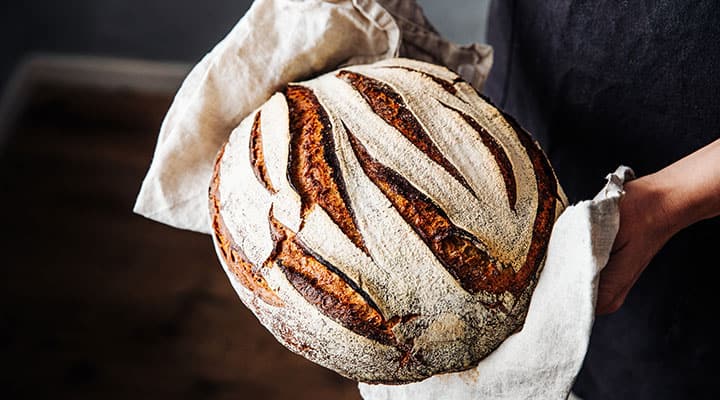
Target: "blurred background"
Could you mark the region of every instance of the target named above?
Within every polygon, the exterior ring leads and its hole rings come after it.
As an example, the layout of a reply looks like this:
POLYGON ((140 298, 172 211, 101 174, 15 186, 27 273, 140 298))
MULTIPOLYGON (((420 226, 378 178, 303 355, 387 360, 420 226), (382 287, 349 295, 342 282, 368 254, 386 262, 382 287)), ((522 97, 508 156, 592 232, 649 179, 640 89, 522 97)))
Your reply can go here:
MULTIPOLYGON (((0 209, 2 213, 0 249, 0 356, 5 372, 0 374, 1 398, 114 399, 359 399, 355 383, 292 354, 273 339, 238 300, 216 258, 209 236, 174 229, 132 214, 133 203, 152 156, 160 123, 179 85, 191 67, 224 36, 249 8, 251 1, 148 0, 141 2, 110 0, 30 1, 1 3, 0 10, 0 209)), ((459 43, 484 42, 488 0, 419 0, 431 22, 449 38, 459 43)))

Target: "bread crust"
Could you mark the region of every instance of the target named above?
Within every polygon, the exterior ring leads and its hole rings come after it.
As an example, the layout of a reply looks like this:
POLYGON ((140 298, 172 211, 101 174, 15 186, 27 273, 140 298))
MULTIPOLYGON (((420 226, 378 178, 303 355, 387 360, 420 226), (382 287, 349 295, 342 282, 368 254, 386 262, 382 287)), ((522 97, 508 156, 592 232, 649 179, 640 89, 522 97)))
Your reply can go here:
POLYGON ((538 144, 510 118, 501 113, 450 70, 413 60, 396 59, 365 66, 348 67, 307 82, 292 84, 241 123, 218 155, 209 193, 215 245, 221 262, 241 299, 278 340, 292 350, 351 379, 372 383, 403 383, 421 380, 434 374, 464 370, 473 367, 521 327, 543 263, 552 227, 566 203, 552 168, 538 144))

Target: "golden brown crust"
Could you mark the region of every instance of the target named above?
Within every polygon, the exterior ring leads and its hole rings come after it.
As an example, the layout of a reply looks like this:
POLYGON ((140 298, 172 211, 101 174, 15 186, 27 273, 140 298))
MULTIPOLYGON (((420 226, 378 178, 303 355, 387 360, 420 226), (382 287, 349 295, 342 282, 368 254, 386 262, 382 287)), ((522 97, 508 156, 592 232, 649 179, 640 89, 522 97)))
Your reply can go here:
POLYGON ((273 186, 269 177, 265 163, 262 141, 261 122, 261 113, 259 110, 255 115, 250 135, 250 162, 253 168, 254 173, 258 181, 271 193, 276 193, 277 191, 273 186))
POLYGON ((459 110, 442 102, 439 103, 445 107, 459 114, 478 134, 486 147, 491 153, 500 170, 504 182, 510 208, 514 211, 516 210, 517 194, 517 188, 512 165, 507 155, 502 147, 475 119, 459 110))
POLYGON ((350 131, 346 129, 354 152, 365 173, 390 201, 403 218, 419 235, 445 267, 459 282, 464 289, 471 293, 482 291, 495 294, 504 292, 510 285, 510 281, 498 269, 494 260, 481 248, 478 239, 453 224, 442 209, 399 174, 373 159, 362 144, 350 131))
POLYGON ((388 85, 363 75, 342 69, 337 76, 345 80, 358 90, 376 114, 399 131, 419 149, 435 162, 440 165, 469 191, 474 193, 465 179, 455 167, 450 163, 436 146, 415 117, 407 108, 400 94, 391 89, 388 85))
POLYGON ((323 208, 331 218, 357 247, 369 254, 362 237, 356 225, 353 213, 349 206, 344 180, 341 175, 334 149, 334 142, 328 117, 310 89, 295 85, 289 85, 286 90, 290 121, 291 143, 289 169, 289 180, 302 199, 302 214, 304 218, 316 203, 323 208))
POLYGON ((253 292, 262 300, 271 305, 280 307, 284 304, 269 287, 265 279, 255 268, 253 264, 248 261, 245 255, 239 247, 234 242, 230 233, 224 222, 220 212, 219 183, 220 177, 219 175, 220 163, 225 150, 225 146, 223 146, 218 155, 215 163, 213 175, 209 192, 211 216, 214 234, 213 236, 225 262, 229 269, 244 287, 253 292))
POLYGON ((445 90, 451 94, 456 94, 457 90, 453 84, 463 81, 460 77, 457 78, 452 82, 433 75, 417 69, 405 66, 389 66, 385 68, 397 69, 401 69, 413 72, 418 73, 427 78, 430 79, 439 85, 445 90))
POLYGON ((310 303, 319 309, 326 315, 354 332, 383 344, 392 345, 396 344, 395 336, 377 308, 367 295, 363 296, 362 288, 354 287, 346 277, 326 261, 311 253, 300 241, 293 232, 274 218, 271 209, 269 218, 274 245, 272 253, 266 262, 266 266, 278 265, 294 288, 310 303))
POLYGON ((556 216, 556 204, 559 199, 557 181, 551 166, 543 151, 527 132, 509 115, 503 114, 506 120, 517 134, 531 161, 535 172, 538 194, 538 202, 535 220, 533 224, 531 244, 527 254, 526 261, 518 273, 520 280, 516 281, 514 291, 520 290, 520 282, 534 276, 542 266, 556 216))

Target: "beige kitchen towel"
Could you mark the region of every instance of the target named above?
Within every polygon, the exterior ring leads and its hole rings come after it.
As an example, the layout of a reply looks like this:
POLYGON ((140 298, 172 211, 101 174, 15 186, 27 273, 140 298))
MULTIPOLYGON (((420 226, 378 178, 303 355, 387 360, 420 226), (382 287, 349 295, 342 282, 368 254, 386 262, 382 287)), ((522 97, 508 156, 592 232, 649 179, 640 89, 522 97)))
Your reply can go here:
POLYGON ((317 0, 257 0, 227 35, 193 68, 182 84, 162 124, 152 162, 137 197, 134 211, 148 218, 179 228, 210 234, 207 194, 214 158, 221 145, 243 118, 288 82, 303 80, 345 65, 361 64, 397 56, 416 58, 445 65, 457 71, 479 90, 489 71, 492 60, 492 52, 490 46, 475 44, 463 47, 443 39, 425 18, 420 7, 413 1, 386 0, 386 8, 374 0, 321 1, 317 0))

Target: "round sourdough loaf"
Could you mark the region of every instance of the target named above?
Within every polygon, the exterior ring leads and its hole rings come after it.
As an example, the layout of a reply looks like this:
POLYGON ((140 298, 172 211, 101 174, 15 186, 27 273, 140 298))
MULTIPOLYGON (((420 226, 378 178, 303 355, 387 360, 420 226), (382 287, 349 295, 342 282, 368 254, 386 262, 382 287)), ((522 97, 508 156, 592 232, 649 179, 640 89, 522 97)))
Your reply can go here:
POLYGON ((240 123, 218 155, 210 188, 210 209, 217 253, 239 297, 279 341, 296 353, 354 380, 373 383, 402 383, 420 380, 435 374, 471 368, 522 327, 531 297, 544 261, 551 230, 566 201, 550 165, 537 143, 454 73, 443 67, 407 59, 392 59, 369 65, 347 67, 305 82, 292 83, 240 123))

